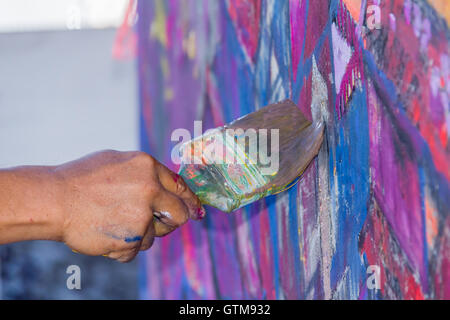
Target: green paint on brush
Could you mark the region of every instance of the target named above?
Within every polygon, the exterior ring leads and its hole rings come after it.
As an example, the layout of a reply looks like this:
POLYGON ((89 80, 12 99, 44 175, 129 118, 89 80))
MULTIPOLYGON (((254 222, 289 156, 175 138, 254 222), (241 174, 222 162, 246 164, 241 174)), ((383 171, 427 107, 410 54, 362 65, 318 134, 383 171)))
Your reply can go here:
POLYGON ((226 212, 230 212, 269 195, 278 193, 285 190, 294 184, 305 170, 313 158, 317 155, 323 140, 323 123, 310 123, 293 102, 288 99, 279 103, 270 105, 236 120, 229 124, 210 131, 201 136, 186 143, 180 148, 181 164, 179 173, 204 204, 212 206, 226 212))

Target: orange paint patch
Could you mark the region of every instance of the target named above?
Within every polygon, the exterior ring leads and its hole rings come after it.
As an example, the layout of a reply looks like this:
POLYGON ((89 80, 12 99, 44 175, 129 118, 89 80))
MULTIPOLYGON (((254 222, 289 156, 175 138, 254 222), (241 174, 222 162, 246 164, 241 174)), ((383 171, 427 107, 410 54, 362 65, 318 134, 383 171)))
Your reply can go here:
POLYGON ((359 19, 361 7, 361 0, 343 0, 347 9, 348 9, 354 21, 357 23, 359 22, 359 19))

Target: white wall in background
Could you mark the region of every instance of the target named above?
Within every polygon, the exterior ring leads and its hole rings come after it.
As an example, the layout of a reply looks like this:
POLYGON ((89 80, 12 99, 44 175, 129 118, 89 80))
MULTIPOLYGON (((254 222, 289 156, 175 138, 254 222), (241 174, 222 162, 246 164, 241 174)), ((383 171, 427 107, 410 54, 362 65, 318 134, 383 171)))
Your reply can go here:
POLYGON ((135 65, 133 61, 117 61, 112 58, 111 49, 116 33, 115 29, 21 33, 0 33, 0 167, 30 164, 56 164, 74 159, 90 152, 103 149, 133 150, 138 149, 138 112, 135 65))
POLYGON ((32 31, 97 28, 117 27, 122 22, 125 9, 130 0, 0 0, 0 32, 32 31))

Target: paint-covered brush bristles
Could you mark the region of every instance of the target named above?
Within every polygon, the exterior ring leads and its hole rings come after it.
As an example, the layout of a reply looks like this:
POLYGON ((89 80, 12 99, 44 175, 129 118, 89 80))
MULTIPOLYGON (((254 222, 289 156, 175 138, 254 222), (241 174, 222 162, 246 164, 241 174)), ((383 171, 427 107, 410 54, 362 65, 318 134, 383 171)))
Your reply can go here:
POLYGON ((281 192, 291 186, 304 171, 313 158, 317 155, 323 140, 323 123, 312 123, 306 119, 298 107, 289 99, 281 102, 264 107, 257 111, 242 117, 224 126, 208 131, 204 134, 182 145, 180 149, 181 166, 179 172, 189 186, 199 197, 202 203, 215 207, 226 212, 230 212, 250 203, 269 195, 281 192))

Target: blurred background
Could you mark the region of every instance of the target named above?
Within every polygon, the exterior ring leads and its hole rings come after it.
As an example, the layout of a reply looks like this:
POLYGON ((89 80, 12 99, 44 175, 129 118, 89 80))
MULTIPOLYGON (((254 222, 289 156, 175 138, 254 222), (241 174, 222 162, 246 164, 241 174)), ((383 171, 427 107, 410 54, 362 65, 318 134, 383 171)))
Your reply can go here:
MULTIPOLYGON (((134 59, 113 58, 113 49, 117 39, 118 30, 130 5, 130 0, 0 0, 0 167, 37 164, 42 165, 59 164, 101 149, 134 150, 139 148, 137 89, 134 59)), ((137 259, 127 264, 121 264, 103 257, 89 257, 74 253, 63 244, 44 241, 33 241, 0 246, 0 299, 138 299, 137 276, 137 259), (67 277, 66 270, 69 265, 78 265, 81 270, 81 290, 69 290, 66 285, 67 277)))

